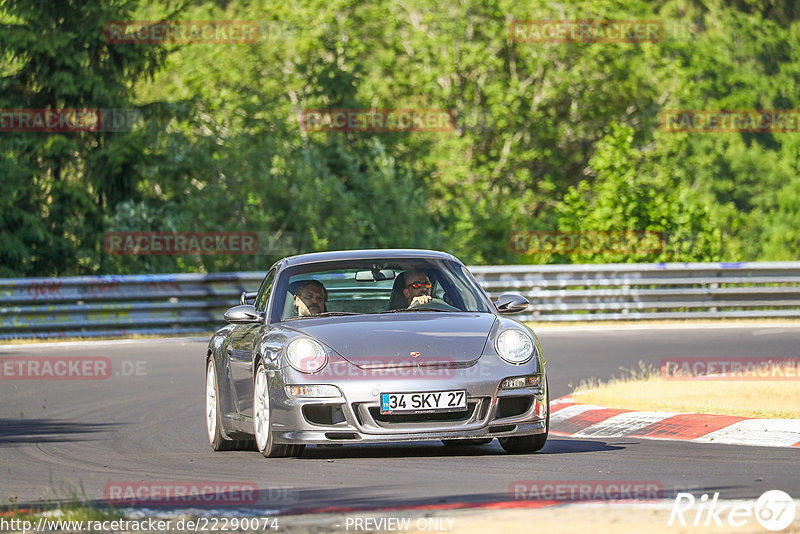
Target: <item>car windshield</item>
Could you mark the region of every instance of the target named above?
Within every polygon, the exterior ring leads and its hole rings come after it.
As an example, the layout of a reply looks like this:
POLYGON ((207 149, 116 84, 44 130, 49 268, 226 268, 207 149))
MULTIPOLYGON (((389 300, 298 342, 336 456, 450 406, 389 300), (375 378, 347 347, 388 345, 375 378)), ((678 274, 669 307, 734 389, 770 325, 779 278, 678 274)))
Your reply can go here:
POLYGON ((284 270, 276 287, 276 294, 272 317, 284 320, 307 316, 392 313, 423 311, 469 312, 491 313, 487 298, 461 264, 455 261, 422 259, 372 260, 330 262, 296 266, 284 270))

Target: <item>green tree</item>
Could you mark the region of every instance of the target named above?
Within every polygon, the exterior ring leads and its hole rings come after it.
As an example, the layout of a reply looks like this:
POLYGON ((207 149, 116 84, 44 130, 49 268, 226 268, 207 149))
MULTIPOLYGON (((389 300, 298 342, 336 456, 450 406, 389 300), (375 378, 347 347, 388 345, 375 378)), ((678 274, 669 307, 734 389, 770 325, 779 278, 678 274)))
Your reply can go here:
POLYGON ((662 163, 670 158, 663 154, 644 154, 634 144, 634 133, 631 128, 615 125, 610 133, 600 143, 589 164, 592 176, 591 186, 588 179, 570 189, 559 206, 561 230, 579 234, 597 232, 602 236, 608 235, 624 239, 629 236, 656 234, 661 236, 661 243, 656 246, 648 242, 637 244, 636 238, 629 246, 615 243, 598 244, 596 251, 588 252, 577 251, 568 255, 569 262, 584 263, 654 261, 719 261, 721 235, 708 213, 710 201, 682 182, 680 173, 664 173, 662 163))
POLYGON ((0 259, 5 275, 107 272, 213 271, 265 268, 285 251, 263 251, 257 256, 107 256, 99 246, 105 231, 257 231, 263 235, 289 235, 294 252, 360 247, 429 247, 450 251, 470 263, 598 261, 664 261, 788 259, 800 255, 800 245, 791 230, 798 215, 798 144, 793 133, 670 133, 660 128, 659 113, 668 109, 799 109, 800 43, 796 5, 784 0, 634 0, 520 4, 507 0, 446 0, 437 4, 336 0, 275 3, 267 0, 189 2, 179 17, 191 20, 251 20, 260 24, 258 42, 234 45, 110 45, 101 38, 103 23, 112 19, 158 20, 173 16, 170 2, 133 3, 117 0, 104 6, 84 6, 69 0, 50 10, 42 4, 0 0, 2 107, 138 107, 146 123, 128 134, 2 134, 3 200, 0 259), (404 108, 454 110, 457 122, 450 133, 303 132, 297 114, 318 108, 404 108), (670 236, 665 249, 641 254, 518 256, 509 248, 509 235, 518 230, 604 231, 658 231, 670 236), (658 19, 664 23, 665 37, 656 43, 518 43, 508 35, 511 22, 538 19, 658 19))
MULTIPOLYGON (((96 272, 102 239, 102 213, 133 194, 136 178, 136 147, 127 135, 107 132, 47 133, 2 131, 0 160, 4 194, 0 195, 0 276, 15 276, 96 272)), ((153 74, 163 60, 164 52, 157 47, 117 47, 106 41, 103 34, 104 23, 130 17, 133 2, 122 0, 96 3, 71 0, 60 2, 0 0, 0 108, 5 109, 130 108, 134 80, 153 74)))

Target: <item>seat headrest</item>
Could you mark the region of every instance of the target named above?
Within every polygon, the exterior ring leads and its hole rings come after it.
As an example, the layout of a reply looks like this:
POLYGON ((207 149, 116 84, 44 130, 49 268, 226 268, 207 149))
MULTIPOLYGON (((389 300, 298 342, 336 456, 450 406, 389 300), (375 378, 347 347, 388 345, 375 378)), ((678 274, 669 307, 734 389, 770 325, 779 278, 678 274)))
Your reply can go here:
POLYGON ((408 301, 402 292, 405 288, 405 273, 400 273, 395 279, 393 285, 389 303, 389 310, 403 309, 408 307, 408 301))

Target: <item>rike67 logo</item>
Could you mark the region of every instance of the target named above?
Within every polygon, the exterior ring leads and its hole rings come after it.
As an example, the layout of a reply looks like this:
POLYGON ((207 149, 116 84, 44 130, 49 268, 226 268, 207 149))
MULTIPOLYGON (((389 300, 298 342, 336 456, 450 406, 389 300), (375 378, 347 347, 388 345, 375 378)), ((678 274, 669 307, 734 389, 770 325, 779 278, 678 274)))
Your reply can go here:
POLYGON ((742 527, 749 523, 753 518, 764 528, 771 531, 779 531, 788 527, 794 520, 796 509, 796 503, 788 494, 780 490, 771 490, 763 493, 755 503, 749 502, 719 502, 719 492, 714 493, 710 500, 708 494, 704 494, 698 499, 690 493, 678 493, 674 502, 667 525, 672 526, 676 520, 681 527, 687 527, 687 519, 691 521, 691 526, 723 526, 723 522, 727 522, 731 527, 742 527))

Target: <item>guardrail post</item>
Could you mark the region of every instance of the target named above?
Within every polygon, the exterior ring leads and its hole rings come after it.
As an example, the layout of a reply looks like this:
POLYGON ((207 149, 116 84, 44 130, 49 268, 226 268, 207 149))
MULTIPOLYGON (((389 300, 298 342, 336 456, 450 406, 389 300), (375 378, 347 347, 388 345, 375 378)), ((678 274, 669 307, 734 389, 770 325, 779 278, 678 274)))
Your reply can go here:
MULTIPOLYGON (((709 291, 712 301, 716 300, 718 295, 719 283, 717 282, 712 282, 709 286, 709 291)), ((713 306, 708 310, 713 313, 718 312, 718 306, 713 306)))

